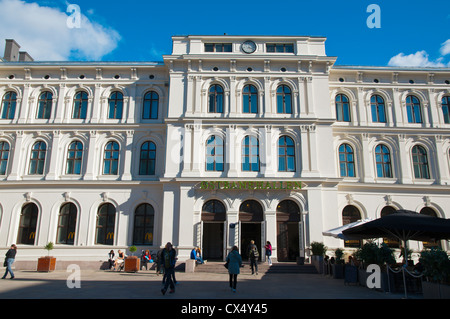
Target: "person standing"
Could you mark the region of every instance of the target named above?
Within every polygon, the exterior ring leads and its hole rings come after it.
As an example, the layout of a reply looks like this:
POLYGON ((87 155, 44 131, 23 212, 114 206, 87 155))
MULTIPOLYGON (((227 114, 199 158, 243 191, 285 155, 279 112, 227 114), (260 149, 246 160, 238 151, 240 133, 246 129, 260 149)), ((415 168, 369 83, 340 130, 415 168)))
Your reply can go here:
POLYGON ((10 248, 7 252, 5 256, 5 264, 6 268, 4 276, 3 275, 2 279, 5 279, 9 271, 11 277, 10 279, 14 279, 15 277, 13 272, 11 268, 11 265, 14 263, 16 254, 17 252, 17 246, 14 244, 12 244, 10 248))
POLYGON ((265 247, 265 255, 267 256, 268 260, 268 264, 271 265, 272 265, 271 257, 272 253, 272 247, 270 241, 267 241, 265 247))
POLYGON ((242 267, 242 258, 239 253, 238 251, 238 247, 233 245, 232 249, 226 258, 226 260, 228 264, 229 282, 231 290, 235 293, 236 291, 237 280, 237 276, 240 272, 240 267, 242 267))
POLYGON ((250 244, 248 248, 248 252, 250 263, 251 268, 252 272, 252 275, 256 273, 257 276, 258 274, 258 266, 257 262, 259 257, 259 253, 256 245, 255 244, 254 240, 251 240, 250 244))
POLYGON ((160 261, 161 265, 164 270, 164 274, 162 284, 163 286, 161 290, 163 296, 166 292, 168 287, 170 286, 170 293, 175 293, 175 285, 173 280, 174 274, 173 274, 175 266, 176 260, 176 253, 172 246, 172 245, 169 241, 164 248, 161 253, 161 257, 160 261))

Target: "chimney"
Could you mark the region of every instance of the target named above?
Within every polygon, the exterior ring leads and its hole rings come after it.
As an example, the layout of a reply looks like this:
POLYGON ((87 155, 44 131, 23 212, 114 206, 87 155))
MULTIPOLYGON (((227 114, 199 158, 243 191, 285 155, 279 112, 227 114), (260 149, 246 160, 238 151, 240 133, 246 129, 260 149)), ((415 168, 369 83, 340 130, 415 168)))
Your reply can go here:
POLYGON ((17 62, 19 59, 19 53, 20 45, 13 39, 6 39, 6 42, 4 56, 4 60, 10 62, 17 62))
POLYGON ((31 62, 35 60, 26 52, 20 51, 19 54, 19 62, 31 62))

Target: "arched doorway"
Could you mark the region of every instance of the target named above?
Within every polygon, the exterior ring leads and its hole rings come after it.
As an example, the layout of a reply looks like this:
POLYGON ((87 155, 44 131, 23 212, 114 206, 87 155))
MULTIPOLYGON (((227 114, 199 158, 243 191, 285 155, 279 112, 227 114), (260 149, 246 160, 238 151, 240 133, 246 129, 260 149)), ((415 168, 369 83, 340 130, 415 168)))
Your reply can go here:
POLYGON ((261 205, 257 201, 253 200, 248 200, 243 202, 240 206, 239 211, 239 221, 240 249, 243 260, 248 260, 248 247, 251 240, 254 240, 259 252, 259 258, 261 261, 262 253, 262 238, 264 230, 264 224, 263 209, 261 205))
POLYGON ((202 222, 202 242, 201 246, 203 259, 212 260, 224 260, 225 240, 225 233, 226 209, 223 203, 218 200, 209 200, 203 205, 201 218, 202 222))
POLYGON ((291 200, 284 200, 278 204, 276 213, 277 225, 277 261, 295 261, 300 254, 299 230, 300 226, 300 210, 297 204, 291 200))
MULTIPOLYGON (((355 222, 359 220, 361 220, 361 214, 358 208, 352 205, 348 205, 343 208, 342 215, 343 225, 349 224, 355 222)), ((344 243, 344 247, 348 247, 357 248, 361 247, 361 240, 345 240, 344 243)))

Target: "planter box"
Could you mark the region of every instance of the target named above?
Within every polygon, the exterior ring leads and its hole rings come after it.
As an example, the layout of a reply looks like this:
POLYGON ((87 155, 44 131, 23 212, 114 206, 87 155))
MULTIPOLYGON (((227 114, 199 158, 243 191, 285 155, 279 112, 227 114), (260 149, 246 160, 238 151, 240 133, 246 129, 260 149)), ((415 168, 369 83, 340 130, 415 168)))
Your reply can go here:
POLYGON ((332 264, 332 272, 333 278, 338 279, 343 279, 344 277, 344 264, 332 264))
POLYGON ((344 270, 344 284, 351 283, 358 283, 358 268, 357 266, 353 266, 349 264, 350 265, 345 265, 344 270))
POLYGON ((138 272, 140 268, 140 260, 139 258, 135 256, 130 256, 132 257, 126 257, 124 263, 125 263, 124 270, 126 272, 138 272))
POLYGON ((42 258, 38 258, 37 271, 40 272, 48 272, 53 271, 55 270, 56 262, 56 258, 54 257, 40 257, 42 258))
POLYGON ((450 285, 448 285, 436 283, 426 281, 422 281, 422 286, 424 299, 450 299, 450 285))
POLYGON ((319 274, 323 274, 323 264, 324 264, 323 260, 323 256, 313 255, 311 257, 311 264, 315 266, 316 269, 319 274))

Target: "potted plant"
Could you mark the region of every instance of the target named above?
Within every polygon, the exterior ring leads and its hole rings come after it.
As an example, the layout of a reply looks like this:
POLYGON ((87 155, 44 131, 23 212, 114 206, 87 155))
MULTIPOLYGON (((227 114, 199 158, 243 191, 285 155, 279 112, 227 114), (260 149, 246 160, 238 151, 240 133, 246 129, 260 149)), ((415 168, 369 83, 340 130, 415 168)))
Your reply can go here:
POLYGON ((42 272, 46 272, 53 271, 55 270, 56 262, 56 258, 52 256, 49 256, 51 250, 53 250, 54 246, 53 242, 48 242, 44 248, 48 251, 48 255, 38 258, 38 260, 37 271, 42 272))
POLYGON ((423 274, 426 280, 422 282, 423 295, 425 299, 446 299, 450 298, 450 262, 449 257, 445 251, 432 248, 433 249, 421 251, 419 260, 420 266, 423 267, 423 274))
POLYGON ((137 250, 136 246, 130 246, 129 249, 130 253, 131 251, 131 256, 127 256, 125 259, 125 272, 137 272, 140 268, 140 259, 136 256, 134 256, 134 252, 138 251, 137 250))
POLYGON ((338 248, 335 251, 335 262, 336 263, 332 264, 332 268, 333 278, 337 279, 341 279, 344 278, 344 262, 343 258, 344 252, 342 249, 338 248))
POLYGON ((311 248, 310 248, 312 256, 311 257, 311 261, 312 263, 320 274, 323 273, 323 259, 325 254, 327 250, 327 248, 323 243, 319 242, 312 242, 311 244, 311 248))

